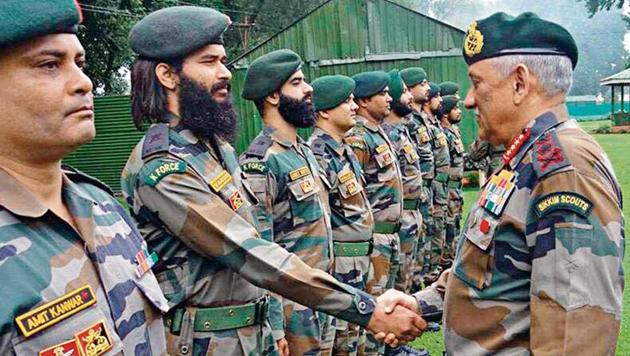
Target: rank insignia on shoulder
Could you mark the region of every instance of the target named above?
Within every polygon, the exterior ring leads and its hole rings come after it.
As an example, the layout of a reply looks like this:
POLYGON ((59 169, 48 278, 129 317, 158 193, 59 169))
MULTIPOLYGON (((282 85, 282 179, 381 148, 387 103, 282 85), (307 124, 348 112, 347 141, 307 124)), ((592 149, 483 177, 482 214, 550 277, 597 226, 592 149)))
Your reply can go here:
POLYGON ((77 343, 75 338, 63 342, 40 351, 39 350, 38 356, 80 356, 81 354, 77 343))
POLYGON ((103 354, 113 347, 110 336, 107 330, 105 321, 101 320, 95 324, 76 334, 75 333, 75 338, 78 344, 82 356, 98 356, 103 354))
POLYGON ((579 194, 571 192, 556 192, 544 196, 538 199, 535 204, 535 212, 538 217, 542 217, 554 211, 561 210, 570 210, 584 217, 588 217, 593 207, 593 203, 585 197, 579 194))
POLYGON ((137 277, 140 278, 153 267, 158 260, 158 255, 154 252, 149 254, 148 250, 146 246, 145 246, 136 254, 135 259, 138 264, 135 271, 137 277))
POLYGON ((234 211, 237 211, 244 203, 243 199, 238 190, 231 194, 229 198, 229 203, 231 207, 234 211))
POLYGON ((289 175, 290 180, 293 181, 306 176, 309 175, 310 171, 309 170, 306 166, 299 168, 290 172, 289 175))
POLYGON ((267 172, 267 168, 265 164, 261 162, 248 162, 241 165, 241 169, 243 172, 252 173, 259 173, 263 174, 267 172))
POLYGON ((232 177, 226 170, 222 170, 220 173, 215 176, 210 180, 209 184, 213 190, 217 193, 221 191, 223 189, 232 181, 232 177))
POLYGON ((151 170, 151 173, 145 177, 145 183, 152 187, 156 186, 163 178, 171 174, 176 173, 181 173, 185 172, 187 168, 187 164, 183 161, 173 162, 169 162, 161 161, 161 163, 151 170))
POLYGON ((96 303, 96 297, 90 285, 85 285, 77 289, 54 300, 18 316, 15 321, 24 337, 27 338, 39 332, 48 328, 90 306, 96 303))

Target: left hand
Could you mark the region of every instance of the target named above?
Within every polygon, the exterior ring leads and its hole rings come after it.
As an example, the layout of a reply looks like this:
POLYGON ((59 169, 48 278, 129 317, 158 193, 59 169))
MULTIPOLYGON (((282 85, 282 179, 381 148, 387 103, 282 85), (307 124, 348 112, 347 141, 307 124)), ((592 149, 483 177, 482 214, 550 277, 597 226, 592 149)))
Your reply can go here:
POLYGON ((285 337, 281 339, 277 340, 277 345, 279 353, 282 356, 290 356, 290 352, 288 343, 285 337))

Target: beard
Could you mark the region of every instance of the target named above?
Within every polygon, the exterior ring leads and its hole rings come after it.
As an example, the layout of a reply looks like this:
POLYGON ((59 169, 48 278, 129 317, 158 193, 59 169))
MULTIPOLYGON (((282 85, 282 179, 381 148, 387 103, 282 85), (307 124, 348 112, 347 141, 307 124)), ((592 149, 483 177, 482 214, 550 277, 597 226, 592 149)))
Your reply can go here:
POLYGON ((392 102, 391 104, 391 108, 394 113, 400 117, 404 117, 408 115, 408 114, 412 112, 412 109, 408 106, 398 101, 396 102, 392 102))
POLYGON ((233 142, 237 131, 237 121, 235 112, 232 103, 231 94, 222 102, 218 102, 211 96, 218 91, 224 89, 230 90, 230 84, 227 80, 214 84, 209 91, 200 83, 182 74, 180 87, 179 104, 182 124, 199 138, 204 139, 213 140, 218 137, 228 142, 233 142))
POLYGON ((298 128, 308 128, 313 126, 316 120, 316 112, 313 105, 305 100, 306 97, 302 99, 296 99, 280 94, 280 100, 278 110, 285 121, 298 128))
POLYGON ((441 104, 436 108, 438 109, 431 109, 431 112, 437 117, 441 117, 443 109, 441 104))

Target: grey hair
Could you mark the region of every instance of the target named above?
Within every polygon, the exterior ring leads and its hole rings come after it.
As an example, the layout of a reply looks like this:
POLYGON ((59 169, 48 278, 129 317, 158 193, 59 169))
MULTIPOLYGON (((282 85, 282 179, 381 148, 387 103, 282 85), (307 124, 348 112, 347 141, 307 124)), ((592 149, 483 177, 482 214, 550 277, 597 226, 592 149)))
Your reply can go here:
POLYGON ((573 79, 572 74, 573 70, 571 61, 568 57, 555 55, 547 55, 530 54, 526 55, 509 55, 492 58, 494 68, 504 78, 508 77, 514 70, 518 64, 524 64, 529 70, 533 74, 537 77, 542 87, 544 93, 549 96, 553 96, 559 94, 567 94, 571 88, 573 79))

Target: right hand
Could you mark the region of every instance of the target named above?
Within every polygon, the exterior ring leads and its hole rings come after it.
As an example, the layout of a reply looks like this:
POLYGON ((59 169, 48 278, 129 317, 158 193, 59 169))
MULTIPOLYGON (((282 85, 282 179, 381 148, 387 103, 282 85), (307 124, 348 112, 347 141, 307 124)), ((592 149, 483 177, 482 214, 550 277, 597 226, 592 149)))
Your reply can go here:
POLYGON ((425 321, 420 317, 416 311, 404 307, 405 303, 399 303, 388 315, 386 308, 391 306, 383 301, 378 301, 367 327, 368 330, 372 331, 375 335, 381 333, 395 335, 395 340, 389 339, 389 345, 394 346, 400 342, 406 342, 411 341, 420 335, 427 325, 425 321))
POLYGON ((277 340, 277 345, 279 353, 282 356, 290 356, 290 352, 288 343, 285 337, 281 339, 277 340))

